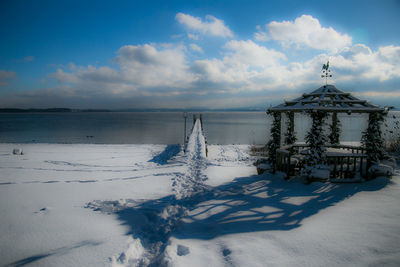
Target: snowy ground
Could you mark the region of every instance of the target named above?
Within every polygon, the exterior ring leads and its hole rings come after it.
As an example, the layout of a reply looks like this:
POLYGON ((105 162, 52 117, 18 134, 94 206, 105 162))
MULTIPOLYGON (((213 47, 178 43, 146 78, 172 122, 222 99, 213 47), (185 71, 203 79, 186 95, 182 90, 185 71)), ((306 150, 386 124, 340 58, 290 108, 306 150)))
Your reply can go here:
POLYGON ((280 177, 269 175, 258 176, 248 153, 249 146, 208 146, 208 157, 204 157, 205 148, 199 125, 196 125, 185 155, 178 146, 148 145, 104 145, 0 144, 0 266, 145 266, 149 265, 192 266, 344 266, 400 266, 400 172, 390 180, 382 178, 360 184, 332 184, 314 183, 307 185, 295 180, 285 181, 280 177), (22 147, 25 155, 11 155, 14 147, 22 147))

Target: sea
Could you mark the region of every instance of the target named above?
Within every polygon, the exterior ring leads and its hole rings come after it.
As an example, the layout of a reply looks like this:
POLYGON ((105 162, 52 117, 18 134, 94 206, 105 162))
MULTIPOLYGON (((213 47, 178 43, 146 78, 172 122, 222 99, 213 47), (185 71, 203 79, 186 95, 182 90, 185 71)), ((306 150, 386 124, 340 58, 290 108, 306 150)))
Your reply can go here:
MULTIPOLYGON (((270 130, 272 118, 264 112, 215 112, 187 113, 186 120, 182 112, 67 112, 65 113, 0 113, 0 143, 29 143, 96 144, 182 144, 185 137, 185 119, 186 121, 186 136, 190 134, 193 123, 193 117, 202 115, 204 133, 209 144, 240 144, 259 145, 266 144, 270 137, 270 130)), ((361 140, 362 133, 367 125, 367 114, 341 114, 339 116, 342 126, 341 140, 347 142, 357 142, 361 140)), ((393 139, 399 136, 398 124, 400 111, 394 111, 389 113, 384 129, 385 139, 393 139)), ((303 141, 306 134, 311 124, 309 117, 304 114, 296 114, 295 121, 295 132, 299 141, 303 141)), ((285 118, 282 124, 282 131, 285 131, 285 118)))

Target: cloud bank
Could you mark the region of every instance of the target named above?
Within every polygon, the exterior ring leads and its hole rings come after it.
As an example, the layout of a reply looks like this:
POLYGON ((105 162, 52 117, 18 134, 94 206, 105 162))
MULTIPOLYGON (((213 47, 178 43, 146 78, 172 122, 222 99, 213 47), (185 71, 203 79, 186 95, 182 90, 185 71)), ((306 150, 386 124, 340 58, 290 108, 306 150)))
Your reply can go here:
MULTIPOLYGON (((320 77, 321 65, 329 59, 334 77, 331 83, 337 84, 340 89, 353 92, 361 96, 381 100, 380 104, 400 96, 399 84, 400 80, 400 46, 390 45, 373 50, 364 44, 352 44, 351 36, 339 33, 331 27, 323 27, 315 17, 303 15, 293 21, 269 22, 264 28, 258 27, 253 40, 227 39, 220 48, 218 57, 207 57, 207 51, 198 44, 196 38, 189 38, 188 43, 183 42, 156 44, 128 45, 120 47, 110 66, 95 67, 91 65, 79 67, 71 63, 69 67, 59 68, 47 77, 57 81, 57 86, 36 91, 11 95, 8 99, 16 105, 45 105, 44 101, 54 104, 61 103, 65 106, 77 107, 136 108, 156 107, 165 108, 183 108, 198 107, 215 108, 265 106, 293 97, 302 92, 314 90, 325 82, 320 77), (316 51, 313 55, 305 60, 289 60, 287 54, 290 49, 300 50, 305 49, 316 51), (278 44, 278 49, 270 44, 278 44)), ((201 34, 209 38, 218 37, 232 38, 234 35, 223 21, 208 15, 205 20, 178 12, 176 19, 191 34, 201 34)), ((10 79, 15 78, 15 73, 0 71, 0 85, 6 85, 10 79)), ((4 99, 0 104, 5 105, 4 99)))

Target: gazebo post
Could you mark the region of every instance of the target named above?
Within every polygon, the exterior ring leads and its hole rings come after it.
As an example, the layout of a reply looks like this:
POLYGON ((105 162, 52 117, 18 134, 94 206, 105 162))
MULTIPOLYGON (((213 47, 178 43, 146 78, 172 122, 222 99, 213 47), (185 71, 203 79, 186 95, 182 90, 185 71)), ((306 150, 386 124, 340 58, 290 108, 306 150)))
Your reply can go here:
POLYGON ((362 143, 365 147, 367 156, 367 171, 372 164, 379 164, 380 160, 384 159, 386 157, 386 153, 384 149, 384 142, 382 136, 381 125, 384 120, 385 116, 386 115, 384 111, 379 111, 375 112, 370 112, 368 120, 368 127, 363 133, 362 139, 362 143))

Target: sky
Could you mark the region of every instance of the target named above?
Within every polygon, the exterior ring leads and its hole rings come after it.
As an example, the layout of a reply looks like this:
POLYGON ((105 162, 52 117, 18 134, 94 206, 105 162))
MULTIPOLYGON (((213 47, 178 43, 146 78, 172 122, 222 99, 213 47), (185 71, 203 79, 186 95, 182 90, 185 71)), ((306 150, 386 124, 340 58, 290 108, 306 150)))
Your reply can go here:
POLYGON ((322 65, 329 60, 332 77, 327 81, 339 89, 382 106, 400 106, 400 0, 354 1, 233 1, 73 1, 12 1, 2 0, 0 7, 0 108, 48 108, 53 107, 122 109, 133 108, 178 108, 182 109, 201 108, 217 109, 222 108, 265 108, 296 97, 305 92, 310 92, 325 84, 325 80, 321 78, 322 65))

